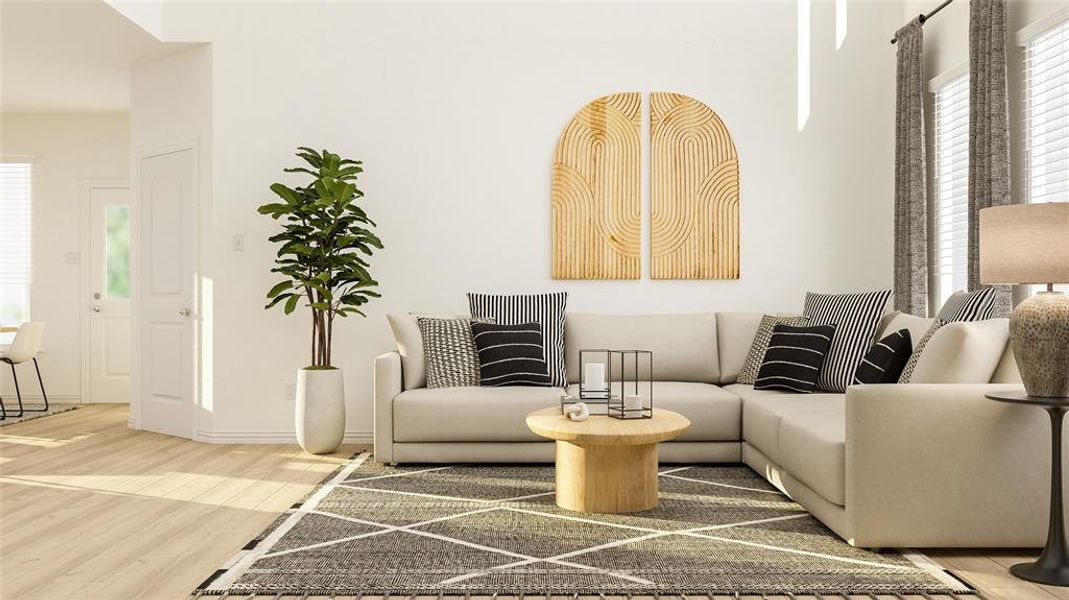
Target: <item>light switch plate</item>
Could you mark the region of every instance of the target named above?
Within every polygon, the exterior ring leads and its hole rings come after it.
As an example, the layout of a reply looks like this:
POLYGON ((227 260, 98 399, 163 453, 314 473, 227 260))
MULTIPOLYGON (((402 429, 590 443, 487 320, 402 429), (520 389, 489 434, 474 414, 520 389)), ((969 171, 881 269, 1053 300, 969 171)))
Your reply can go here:
POLYGON ((232 251, 242 251, 245 249, 245 245, 244 238, 243 234, 234 234, 232 238, 232 251))
POLYGON ((79 265, 81 256, 79 252, 67 252, 64 256, 66 265, 79 265))

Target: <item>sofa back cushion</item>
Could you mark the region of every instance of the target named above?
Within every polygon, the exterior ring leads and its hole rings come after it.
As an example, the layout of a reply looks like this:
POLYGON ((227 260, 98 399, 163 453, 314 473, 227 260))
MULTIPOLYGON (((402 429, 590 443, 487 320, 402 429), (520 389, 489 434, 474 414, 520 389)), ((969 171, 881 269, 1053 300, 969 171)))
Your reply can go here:
POLYGON ((946 323, 933 335, 923 350, 908 383, 989 383, 1004 354, 1009 335, 1008 319, 990 319, 981 321, 946 323))
POLYGON ((934 323, 934 319, 919 317, 898 311, 893 311, 888 313, 882 318, 877 339, 882 339, 887 336, 902 329, 908 329, 914 346, 922 339, 934 323))
POLYGON ((717 346, 717 319, 714 313, 666 315, 617 315, 568 313, 565 322, 565 358, 568 381, 574 383, 580 381, 579 351, 585 349, 649 350, 653 352, 654 379, 661 381, 685 381, 715 383, 721 381, 717 346))
POLYGON ((719 383, 723 385, 735 383, 739 376, 746 362, 748 354, 763 317, 763 313, 716 312, 720 379, 719 383))

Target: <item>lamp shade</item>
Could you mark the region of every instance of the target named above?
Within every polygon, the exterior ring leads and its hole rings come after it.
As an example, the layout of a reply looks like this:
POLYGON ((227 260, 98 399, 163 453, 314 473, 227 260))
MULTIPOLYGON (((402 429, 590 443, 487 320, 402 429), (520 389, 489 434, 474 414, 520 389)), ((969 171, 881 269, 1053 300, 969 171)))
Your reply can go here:
POLYGON ((980 211, 979 227, 980 279, 982 284, 1030 284, 1069 283, 1069 203, 1036 203, 985 208, 980 211))

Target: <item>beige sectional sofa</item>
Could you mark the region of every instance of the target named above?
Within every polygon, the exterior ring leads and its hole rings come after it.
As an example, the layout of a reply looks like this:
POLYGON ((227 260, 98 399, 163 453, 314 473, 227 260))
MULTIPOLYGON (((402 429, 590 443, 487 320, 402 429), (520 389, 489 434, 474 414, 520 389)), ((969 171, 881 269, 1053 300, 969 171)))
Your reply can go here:
MULTIPOLYGON (((680 412, 694 425, 679 439, 659 445, 662 463, 745 463, 776 485, 850 543, 864 547, 1000 547, 1041 546, 1045 538, 1049 481, 1049 424, 1046 413, 984 399, 985 392, 1021 388, 1013 359, 1003 336, 994 352, 999 361, 989 382, 852 386, 845 394, 796 394, 758 390, 736 383, 761 318, 759 313, 708 313, 704 314, 627 316, 568 314, 565 329, 566 364, 573 393, 578 379, 580 348, 640 348, 654 351, 654 405, 680 412)), ((523 418, 533 410, 559 404, 560 388, 493 388, 403 389, 402 363, 423 359, 390 352, 375 360, 375 457, 382 462, 405 463, 480 462, 553 462, 554 444, 529 432, 523 418)), ((884 318, 879 336, 907 327, 917 341, 932 321, 895 313, 884 318)), ((973 360, 972 356, 949 356, 947 370, 955 377, 969 379, 953 361, 973 360)))

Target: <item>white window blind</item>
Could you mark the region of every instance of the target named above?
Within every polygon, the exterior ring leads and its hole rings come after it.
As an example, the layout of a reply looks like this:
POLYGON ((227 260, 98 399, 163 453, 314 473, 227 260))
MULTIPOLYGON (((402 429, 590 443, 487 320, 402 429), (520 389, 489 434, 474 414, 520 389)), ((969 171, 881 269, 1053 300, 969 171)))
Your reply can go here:
POLYGON ((29 320, 29 294, 32 275, 31 269, 32 165, 26 162, 0 162, 0 325, 14 325, 29 320))
POLYGON ((934 273, 939 307, 954 291, 967 288, 969 132, 969 75, 965 74, 939 85, 934 91, 934 136, 935 242, 934 273))
MULTIPOLYGON (((1027 202, 1069 202, 1069 20, 1030 39, 1025 45, 1023 72, 1024 92, 1024 121, 1025 193, 1027 202)), ((1066 290, 1069 286, 1060 286, 1066 290)))
POLYGON ((1069 21, 1034 38, 1026 44, 1024 60, 1024 132, 1027 181, 1027 201, 1034 202, 1069 201, 1069 21))

